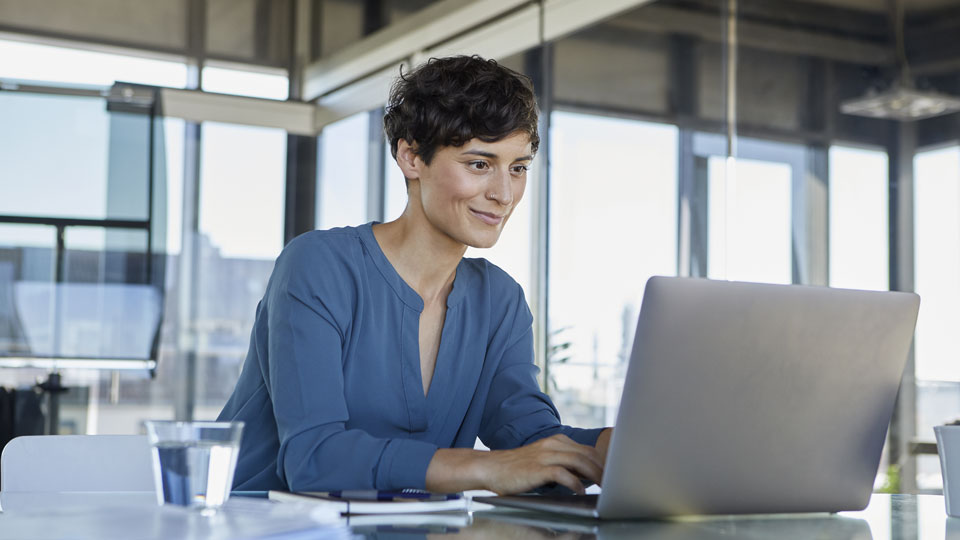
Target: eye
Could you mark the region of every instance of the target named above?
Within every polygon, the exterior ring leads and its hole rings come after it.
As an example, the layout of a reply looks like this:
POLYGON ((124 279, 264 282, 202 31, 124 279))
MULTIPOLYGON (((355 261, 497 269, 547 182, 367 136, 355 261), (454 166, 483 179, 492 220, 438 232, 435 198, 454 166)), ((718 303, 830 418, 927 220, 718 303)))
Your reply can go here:
POLYGON ((489 165, 486 161, 479 160, 475 161, 468 162, 468 167, 472 169, 478 171, 483 171, 489 169, 489 165))
POLYGON ((529 166, 525 165, 516 165, 510 168, 513 174, 518 176, 523 174, 529 171, 529 166))

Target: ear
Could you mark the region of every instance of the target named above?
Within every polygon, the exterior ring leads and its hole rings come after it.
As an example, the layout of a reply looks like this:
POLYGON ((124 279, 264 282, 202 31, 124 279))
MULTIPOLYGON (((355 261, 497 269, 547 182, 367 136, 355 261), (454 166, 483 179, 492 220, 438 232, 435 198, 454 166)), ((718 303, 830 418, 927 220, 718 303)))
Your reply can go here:
POLYGON ((396 160, 405 178, 411 180, 418 180, 420 177, 420 169, 423 164, 423 162, 415 152, 416 146, 401 138, 397 144, 397 153, 396 160))

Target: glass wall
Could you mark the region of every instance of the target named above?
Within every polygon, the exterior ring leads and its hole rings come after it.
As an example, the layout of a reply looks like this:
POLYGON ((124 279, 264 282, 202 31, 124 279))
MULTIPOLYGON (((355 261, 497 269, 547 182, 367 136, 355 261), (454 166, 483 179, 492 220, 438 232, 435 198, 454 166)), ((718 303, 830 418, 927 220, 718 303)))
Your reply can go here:
POLYGON ((403 174, 395 160, 392 156, 388 142, 384 149, 385 172, 384 177, 384 215, 385 221, 390 221, 395 219, 403 213, 407 203, 407 193, 405 180, 403 174))
POLYGON ((889 208, 888 204, 889 162, 886 151, 835 145, 829 150, 829 200, 830 204, 829 223, 829 283, 831 287, 877 290, 889 290, 889 208))
POLYGON ((53 82, 65 84, 76 84, 102 86, 110 86, 116 81, 182 88, 187 84, 187 68, 184 63, 75 49, 0 39, 0 57, 4 59, 0 67, 0 78, 53 82))
MULTIPOLYGON (((956 361, 956 355, 960 350, 960 334, 956 331, 960 326, 960 147, 953 146, 919 153, 915 160, 915 194, 916 290, 924 300, 916 335, 917 375, 918 379, 960 382, 960 366, 956 361)), ((960 417, 960 401, 956 413, 960 417)))
MULTIPOLYGON (((0 223, 0 350, 5 351, 12 355, 31 353, 33 338, 30 333, 50 334, 51 322, 48 317, 43 317, 35 324, 36 329, 31 328, 21 320, 17 304, 16 283, 21 282, 49 284, 55 280, 55 253, 57 241, 57 230, 54 226, 0 223)), ((6 385, 19 380, 12 371, 0 372, 0 376, 6 385)), ((45 307, 49 310, 49 302, 44 302, 45 307)))
MULTIPOLYGON (((925 97, 933 99, 933 107, 924 111, 924 117, 912 123, 899 122, 899 152, 893 155, 901 168, 912 174, 914 186, 901 186, 913 195, 911 230, 905 231, 913 241, 912 256, 906 261, 914 263, 913 288, 922 298, 915 340, 916 412, 914 437, 922 441, 934 441, 932 426, 960 418, 960 342, 955 338, 960 315, 956 308, 960 293, 960 226, 957 218, 960 208, 960 125, 956 109, 947 107, 936 95, 960 96, 960 70, 957 63, 960 53, 955 47, 942 47, 943 43, 954 43, 960 24, 947 14, 955 13, 960 3, 956 0, 927 5, 907 3, 902 21, 908 65, 907 80, 915 83, 925 97)), ((941 485, 937 456, 927 454, 918 457, 916 486, 920 489, 939 489, 941 485)))
MULTIPOLYGON (((162 238, 166 253, 166 286, 157 372, 68 369, 62 373, 70 389, 62 399, 60 432, 99 433, 138 433, 145 418, 174 418, 176 402, 192 402, 195 418, 214 418, 231 391, 246 352, 254 312, 283 241, 286 133, 276 130, 213 123, 203 124, 200 138, 196 217, 183 216, 185 121, 169 117, 159 125, 155 173, 167 179, 165 203, 152 209, 165 224, 162 238), (194 280, 192 306, 180 310, 181 236, 195 218, 199 231, 188 277, 194 280), (184 348, 184 329, 194 330, 195 349, 184 348), (185 373, 187 352, 196 358, 192 374, 185 373)), ((103 98, 3 92, 1 106, 7 129, 0 162, 0 216, 138 220, 147 218, 146 182, 131 175, 132 157, 140 154, 140 138, 120 135, 137 120, 123 113, 109 112, 103 98)), ((27 311, 16 307, 26 285, 54 282, 56 228, 38 225, 1 224, 0 235, 0 343, 7 351, 37 354, 52 347, 94 357, 116 356, 119 343, 124 354, 153 341, 154 334, 142 335, 140 319, 161 313, 155 298, 126 298, 132 313, 115 313, 124 324, 78 324, 56 333, 56 320, 44 317, 35 293, 27 311)), ((0 79, 37 79, 39 84, 112 84, 116 79, 170 87, 185 87, 187 68, 185 64, 13 42, 0 42, 6 60, 0 66, 0 79)), ((107 231, 89 227, 66 228, 63 276, 73 289, 59 309, 74 316, 80 307, 105 315, 113 291, 110 284, 144 280, 145 237, 142 231, 107 231), (96 296, 87 298, 89 285, 99 283, 96 296)), ((286 99, 287 76, 215 66, 203 69, 204 91, 286 99)), ((45 374, 44 370, 0 369, 1 384, 27 387, 45 374)))
POLYGON ((551 114, 551 165, 549 290, 548 385, 566 421, 575 425, 596 426, 613 424, 645 282, 652 275, 675 275, 677 264, 677 163, 678 129, 674 126, 606 115, 556 111, 551 114))
MULTIPOLYGON (((915 340, 917 391, 917 438, 931 440, 933 426, 960 419, 960 335, 957 331, 960 326, 960 146, 950 145, 943 148, 920 151, 914 161, 915 182, 914 203, 915 273, 916 291, 922 298, 915 340)), ((942 485, 937 455, 923 456, 918 466, 918 486, 922 488, 936 488, 942 485)))
POLYGON ((181 389, 177 377, 179 361, 178 344, 179 315, 178 310, 178 275, 177 268, 181 252, 184 163, 184 121, 176 118, 163 118, 163 143, 155 156, 167 180, 165 257, 165 294, 156 371, 153 375, 139 371, 90 372, 80 371, 70 372, 67 382, 72 388, 66 395, 69 399, 63 406, 67 419, 61 421, 61 431, 92 434, 122 434, 139 433, 143 419, 175 419, 174 403, 181 389))
MULTIPOLYGON (((164 167, 149 156, 164 156, 164 122, 155 122, 148 109, 141 113, 122 111, 95 92, 73 88, 50 92, 0 92, 0 114, 5 120, 5 140, 0 142, 0 222, 0 291, 0 335, 0 357, 25 357, 33 361, 68 358, 113 361, 117 359, 139 360, 141 368, 126 372, 87 369, 85 360, 63 361, 64 379, 70 390, 64 395, 60 431, 86 433, 108 424, 99 415, 110 407, 98 408, 100 382, 128 378, 142 382, 150 378, 143 361, 156 359, 155 338, 160 327, 164 295, 167 185, 164 167), (16 224, 16 220, 31 220, 37 224, 16 224)), ((4 364, 0 370, 0 384, 27 389, 47 372, 39 369, 13 368, 4 364)))
POLYGON ((195 383, 195 419, 214 419, 232 391, 247 352, 257 304, 263 295, 274 261, 283 247, 286 156, 287 137, 284 130, 206 122, 202 126, 202 143, 200 156, 199 243, 196 250, 195 319, 197 369, 195 383))
POLYGON ((317 213, 317 228, 322 229, 346 226, 355 226, 366 222, 372 216, 368 216, 368 176, 381 173, 369 170, 369 143, 370 113, 362 112, 325 127, 320 138, 317 213))
POLYGON ((144 192, 122 210, 112 208, 108 216, 107 199, 111 117, 105 109, 103 99, 77 96, 68 97, 20 93, 3 93, 2 100, 4 123, 9 126, 20 126, 17 130, 10 129, 0 130, 0 148, 4 149, 0 170, 3 180, 4 197, 0 198, 0 214, 27 216, 34 215, 96 219, 134 217, 143 218, 146 200, 144 192))
POLYGON ((202 89, 207 92, 212 92, 280 100, 287 100, 289 92, 289 84, 287 75, 272 69, 270 73, 207 65, 202 70, 202 89))
POLYGON ((774 162, 730 157, 711 156, 708 160, 707 218, 708 222, 708 278, 786 284, 792 283, 791 224, 791 170, 788 164, 774 162))
POLYGON ((923 298, 916 339, 916 400, 900 407, 891 465, 902 473, 897 489, 937 489, 936 456, 914 456, 909 440, 931 440, 931 426, 960 415, 960 384, 955 359, 960 350, 954 331, 960 284, 960 226, 956 222, 960 165, 956 112, 944 105, 910 115, 902 110, 917 105, 897 94, 900 84, 960 97, 954 51, 934 44, 959 29, 946 14, 960 2, 909 3, 902 18, 886 3, 816 2, 713 2, 657 0, 550 43, 551 114, 548 297, 548 342, 539 352, 547 358, 548 387, 565 419, 577 424, 609 425, 618 393, 616 369, 631 335, 643 282, 650 273, 881 290, 916 290, 923 298), (603 294, 608 283, 622 295, 618 300, 603 294), (902 43, 890 29, 891 24, 904 29, 902 43), (626 267, 634 271, 618 281, 614 274, 626 267), (735 36, 727 23, 736 16, 735 36), (893 96, 870 102, 868 96, 893 96))

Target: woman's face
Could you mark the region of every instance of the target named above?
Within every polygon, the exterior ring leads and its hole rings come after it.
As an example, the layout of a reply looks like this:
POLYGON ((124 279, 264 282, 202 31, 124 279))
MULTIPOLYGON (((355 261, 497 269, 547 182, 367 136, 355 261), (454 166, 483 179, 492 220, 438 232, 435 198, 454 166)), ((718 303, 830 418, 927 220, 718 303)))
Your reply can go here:
POLYGON ((412 180, 408 196, 418 198, 426 219, 430 225, 461 244, 481 248, 492 247, 497 241, 504 226, 522 197, 525 189, 528 168, 533 158, 529 135, 520 131, 498 141, 489 143, 475 138, 460 147, 442 147, 437 150, 430 164, 426 165, 419 157, 408 159, 410 171, 404 168, 402 151, 398 156, 405 174, 412 180))

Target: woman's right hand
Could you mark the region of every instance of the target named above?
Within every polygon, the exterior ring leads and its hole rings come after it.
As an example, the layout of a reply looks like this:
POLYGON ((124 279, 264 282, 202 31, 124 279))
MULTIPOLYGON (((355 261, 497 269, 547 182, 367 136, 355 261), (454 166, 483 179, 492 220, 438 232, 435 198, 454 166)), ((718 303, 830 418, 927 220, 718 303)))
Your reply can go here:
POLYGON ((596 448, 577 443, 565 435, 559 434, 536 441, 529 445, 510 450, 491 451, 486 459, 481 460, 480 466, 485 488, 501 495, 524 492, 552 482, 562 485, 579 494, 584 493, 584 486, 581 482, 580 477, 592 483, 600 484, 603 471, 603 460, 596 448))
POLYGON ((595 447, 578 444, 565 435, 558 434, 515 449, 489 452, 459 449, 439 449, 428 467, 426 486, 428 490, 439 492, 450 492, 474 489, 487 489, 501 495, 524 492, 552 482, 562 485, 577 493, 584 493, 584 487, 579 478, 599 484, 602 478, 603 458, 595 447))

